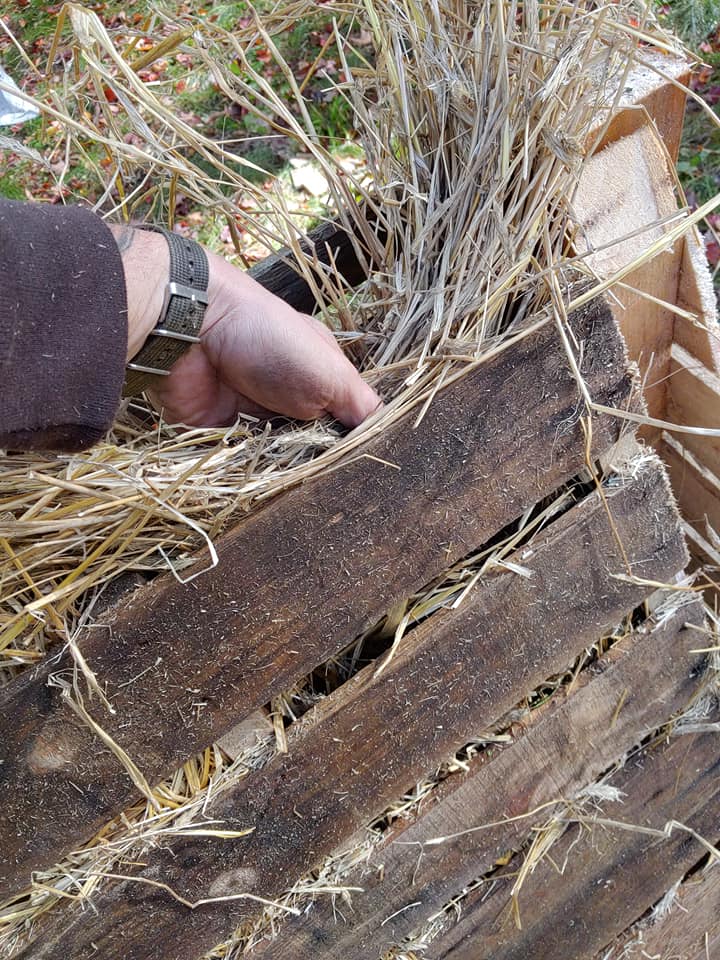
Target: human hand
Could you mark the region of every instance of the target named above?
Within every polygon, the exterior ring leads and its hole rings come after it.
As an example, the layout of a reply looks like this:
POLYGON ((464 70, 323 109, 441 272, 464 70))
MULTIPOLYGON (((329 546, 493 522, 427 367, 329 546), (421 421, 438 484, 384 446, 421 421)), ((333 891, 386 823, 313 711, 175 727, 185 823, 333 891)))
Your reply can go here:
MULTIPOLYGON (((208 251, 209 270, 208 305, 200 334, 201 342, 189 348, 149 395, 168 421, 197 426, 231 425, 240 413, 263 417, 279 414, 300 419, 315 419, 328 412, 347 426, 357 426, 382 403, 341 351, 327 327, 311 317, 298 313, 239 269, 208 251)), ((130 227, 111 227, 123 259, 128 301, 128 360, 139 350, 159 318, 169 271, 169 253, 164 236, 130 227)))

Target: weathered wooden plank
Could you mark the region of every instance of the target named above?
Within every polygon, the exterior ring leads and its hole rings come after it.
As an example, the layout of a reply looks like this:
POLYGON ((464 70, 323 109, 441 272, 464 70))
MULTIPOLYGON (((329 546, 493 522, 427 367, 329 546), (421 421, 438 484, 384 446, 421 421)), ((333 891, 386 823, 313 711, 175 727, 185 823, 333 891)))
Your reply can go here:
POLYGON ((673 489, 685 521, 694 527, 702 537, 713 540, 707 529, 709 525, 716 533, 720 533, 720 480, 695 459, 692 454, 668 434, 664 433, 658 446, 659 452, 667 466, 673 489))
MULTIPOLYGON (((415 630, 380 676, 369 666, 302 721, 285 756, 277 758, 261 775, 246 780, 208 807, 208 815, 223 820, 229 828, 253 826, 254 832, 239 843, 218 845, 206 839, 179 842, 155 856, 141 876, 161 878, 190 901, 235 890, 272 897, 343 842, 405 789, 549 675, 564 669, 574 656, 653 589, 616 579, 624 564, 600 497, 595 493, 554 523, 521 562, 533 573, 527 578, 508 573, 488 578, 457 611, 440 613, 415 630)), ((162 892, 131 881, 96 899, 97 919, 89 911, 42 933, 42 944, 31 947, 34 960, 57 958, 68 949, 77 960, 87 957, 86 945, 92 941, 107 957, 121 941, 124 960, 164 958, 168 937, 178 941, 173 956, 191 958, 252 915, 256 905, 243 902, 206 906, 192 914, 162 892)), ((609 491, 609 506, 634 572, 652 579, 671 576, 686 560, 664 476, 656 462, 649 461, 627 482, 609 491)), ((630 696, 615 734, 638 737, 647 724, 643 689, 630 696)), ((667 710, 665 696, 652 698, 651 710, 667 710)), ((677 662, 669 673, 677 680, 677 662)))
MULTIPOLYGON (((470 897, 463 918, 428 950, 430 960, 525 960, 529 956, 557 957, 559 945, 566 960, 584 960, 609 942, 630 923, 660 898, 672 881, 699 861, 705 852, 701 844, 684 831, 676 829, 667 840, 629 830, 597 826, 589 831, 576 827, 568 831, 551 854, 555 863, 566 864, 563 874, 545 859, 526 880, 520 898, 521 931, 516 926, 508 906, 510 883, 470 897)), ((720 754, 715 733, 676 738, 666 747, 655 745, 636 757, 611 781, 623 792, 622 802, 604 803, 602 817, 661 830, 671 819, 683 823, 713 843, 720 837, 720 754)))
MULTIPOLYGON (((608 278, 629 265, 663 238, 670 226, 661 222, 677 211, 674 181, 656 131, 647 125, 610 144, 585 162, 574 201, 574 207, 581 226, 577 239, 578 250, 596 250, 586 260, 600 278, 608 278)), ((613 286, 613 311, 627 343, 629 355, 639 364, 649 414, 663 420, 667 406, 667 383, 675 315, 671 309, 656 302, 675 304, 680 273, 681 243, 674 248, 656 256, 633 270, 623 281, 626 286, 613 286), (642 295, 649 294, 655 301, 642 295)))
MULTIPOLYGON (((677 344, 672 344, 670 368, 668 419, 673 423, 715 429, 720 429, 720 377, 708 369, 691 354, 677 344)), ((690 451, 700 464, 716 476, 720 476, 720 438, 684 434, 678 437, 686 449, 690 451)))
MULTIPOLYGON (((676 890, 671 903, 666 904, 660 912, 655 911, 648 917, 641 920, 618 937, 615 943, 596 954, 594 960, 704 960, 720 955, 720 869, 706 869, 682 882, 676 890)), ((682 880, 682 874, 678 874, 677 880, 682 880)))
MULTIPOLYGON (((147 779, 153 783, 351 641, 397 603, 427 583, 581 469, 585 456, 576 385, 553 324, 546 324, 437 394, 420 426, 413 428, 414 410, 365 445, 337 469, 279 497, 228 534, 219 545, 219 566, 185 585, 168 576, 134 593, 130 604, 119 610, 110 630, 87 631, 80 645, 117 712, 112 716, 91 704, 99 723, 138 763, 147 779)), ((30 869, 46 864, 94 830, 136 794, 114 756, 97 742, 46 684, 49 675, 68 666, 67 656, 26 673, 0 693, 0 780, 15 800, 0 816, 0 835, 5 856, 0 868, 0 885, 9 890, 26 885, 30 869)), ((634 390, 621 339, 606 305, 597 302, 572 320, 577 339, 583 342, 584 374, 593 397, 604 405, 626 407, 634 390)), ((618 438, 620 420, 599 417, 593 432, 595 456, 618 438)))
POLYGON ((352 895, 352 912, 345 910, 346 922, 342 924, 331 906, 321 901, 300 920, 288 920, 278 939, 257 952, 266 960, 279 960, 290 955, 295 960, 359 960, 382 953, 418 927, 475 878, 491 868, 498 857, 521 844, 533 826, 548 817, 546 807, 525 818, 525 814, 556 798, 567 798, 606 769, 645 732, 663 721, 668 713, 682 708, 698 686, 693 671, 699 660, 688 653, 697 643, 697 634, 682 627, 687 622, 702 622, 702 606, 696 601, 650 633, 627 638, 607 658, 582 675, 569 697, 560 698, 531 719, 526 729, 515 730, 515 740, 509 747, 492 750, 478 759, 478 767, 465 777, 452 778, 439 788, 433 803, 413 825, 398 828, 374 854, 364 873, 349 877, 346 882, 364 889, 352 895), (519 815, 524 819, 477 831, 479 824, 498 823, 519 815), (427 846, 427 840, 462 833, 439 845, 427 846))
POLYGON ((693 230, 684 239, 677 300, 678 306, 698 317, 696 322, 676 315, 673 338, 676 343, 702 363, 707 369, 716 374, 720 374, 720 332, 716 296, 705 250, 705 245, 697 230, 693 230))

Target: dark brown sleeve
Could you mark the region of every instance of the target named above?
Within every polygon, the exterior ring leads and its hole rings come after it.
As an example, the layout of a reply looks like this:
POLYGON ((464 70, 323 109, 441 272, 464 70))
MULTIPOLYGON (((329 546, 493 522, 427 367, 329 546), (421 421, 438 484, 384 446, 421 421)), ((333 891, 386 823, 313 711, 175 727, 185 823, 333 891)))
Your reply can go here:
POLYGON ((122 261, 112 234, 97 216, 82 208, 22 203, 0 199, 0 448, 17 450, 30 449, 81 450, 93 444, 109 429, 117 409, 122 389, 127 341, 127 308, 122 261))

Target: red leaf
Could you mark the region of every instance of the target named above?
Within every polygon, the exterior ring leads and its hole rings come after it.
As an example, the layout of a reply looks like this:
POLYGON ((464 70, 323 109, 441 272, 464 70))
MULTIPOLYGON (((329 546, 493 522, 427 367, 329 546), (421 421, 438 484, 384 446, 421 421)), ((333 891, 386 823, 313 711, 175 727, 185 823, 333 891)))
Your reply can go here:
POLYGON ((715 239, 706 240, 706 254, 709 262, 712 267, 717 266, 720 261, 720 245, 715 239))

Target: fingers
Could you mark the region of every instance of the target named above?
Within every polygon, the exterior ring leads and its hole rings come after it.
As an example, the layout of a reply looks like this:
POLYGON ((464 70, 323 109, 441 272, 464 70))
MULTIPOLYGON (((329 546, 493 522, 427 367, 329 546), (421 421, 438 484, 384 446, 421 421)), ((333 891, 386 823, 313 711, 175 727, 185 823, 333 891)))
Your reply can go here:
POLYGON ((300 314, 301 318, 316 335, 321 337, 333 352, 336 366, 335 373, 336 378, 332 393, 332 398, 326 405, 325 410, 346 426, 353 427, 359 425, 372 413, 382 405, 382 400, 377 394, 362 378, 354 366, 343 353, 333 334, 324 323, 306 314, 300 314))
POLYGON ((329 413, 350 428, 362 423, 382 402, 342 352, 330 330, 313 318, 299 313, 263 288, 246 274, 213 256, 211 263, 210 303, 202 333, 203 349, 220 384, 234 392, 245 409, 251 404, 274 413, 300 419, 314 419, 329 413))
POLYGON ((382 401, 378 394, 364 381, 351 363, 341 354, 344 368, 339 370, 333 393, 332 399, 327 403, 325 410, 346 426, 354 428, 363 422, 382 405, 382 401))

